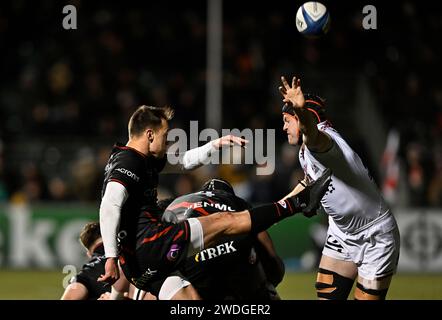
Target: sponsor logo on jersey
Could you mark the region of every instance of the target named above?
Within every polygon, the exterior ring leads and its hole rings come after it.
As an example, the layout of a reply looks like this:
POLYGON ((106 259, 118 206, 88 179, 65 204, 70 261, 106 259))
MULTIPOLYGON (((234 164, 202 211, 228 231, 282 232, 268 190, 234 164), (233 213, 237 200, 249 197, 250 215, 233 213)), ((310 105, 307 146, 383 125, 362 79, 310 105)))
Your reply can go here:
POLYGON ((233 241, 231 241, 215 246, 217 247, 208 248, 202 251, 195 256, 195 261, 197 262, 201 262, 203 261, 212 259, 222 255, 225 255, 234 252, 238 251, 237 250, 233 245, 233 241))
POLYGON ((169 261, 174 261, 178 258, 179 252, 181 247, 177 244, 172 244, 169 251, 166 256, 169 261))
POLYGON ((131 178, 137 182, 139 181, 139 177, 135 174, 128 170, 124 168, 117 168, 119 169, 114 169, 117 171, 125 175, 126 175, 131 178))
POLYGON ((214 202, 201 201, 190 204, 192 205, 188 208, 190 209, 203 208, 209 207, 212 207, 221 211, 228 211, 232 212, 237 211, 232 208, 232 207, 225 204, 218 203, 214 202))
POLYGON ((287 204, 286 204, 285 200, 281 200, 277 202, 285 209, 287 208, 287 204))

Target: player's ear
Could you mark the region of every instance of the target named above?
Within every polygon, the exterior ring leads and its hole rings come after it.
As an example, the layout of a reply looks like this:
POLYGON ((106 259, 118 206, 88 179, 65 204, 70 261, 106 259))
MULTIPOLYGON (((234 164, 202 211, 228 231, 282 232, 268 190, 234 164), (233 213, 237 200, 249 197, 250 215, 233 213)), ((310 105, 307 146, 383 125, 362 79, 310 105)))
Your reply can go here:
POLYGON ((154 132, 153 130, 149 128, 149 130, 148 128, 145 132, 147 138, 150 143, 152 143, 154 139, 154 132))

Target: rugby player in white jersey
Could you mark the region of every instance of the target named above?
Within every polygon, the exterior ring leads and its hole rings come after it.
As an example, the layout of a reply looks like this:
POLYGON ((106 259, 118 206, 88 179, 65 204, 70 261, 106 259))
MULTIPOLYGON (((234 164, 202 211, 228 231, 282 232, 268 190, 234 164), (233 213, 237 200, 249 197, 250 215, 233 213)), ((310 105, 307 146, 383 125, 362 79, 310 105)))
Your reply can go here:
MULTIPOLYGON (((381 300, 385 299, 392 277, 396 270, 399 255, 400 243, 399 231, 394 217, 360 158, 325 118, 324 100, 315 95, 304 95, 300 86, 300 80, 294 77, 291 85, 281 76, 282 84, 279 89, 284 99, 283 116, 284 130, 287 134, 289 143, 293 145, 300 144, 299 159, 305 174, 304 178, 287 197, 293 196, 303 188, 303 184, 316 180, 326 168, 330 168, 333 173, 330 185, 321 202, 324 211, 329 217, 329 225, 326 242, 323 250, 316 281, 317 295, 319 299, 347 299, 356 278, 355 299, 368 300, 381 300)), ((312 212, 308 217, 316 213, 312 212)))

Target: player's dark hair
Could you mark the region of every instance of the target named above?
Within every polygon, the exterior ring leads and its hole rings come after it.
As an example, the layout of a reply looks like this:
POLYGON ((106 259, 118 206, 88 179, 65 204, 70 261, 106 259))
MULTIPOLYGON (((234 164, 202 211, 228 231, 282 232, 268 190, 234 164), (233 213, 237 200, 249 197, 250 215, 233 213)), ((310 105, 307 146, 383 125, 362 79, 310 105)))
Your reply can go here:
MULTIPOLYGON (((306 93, 304 94, 305 102, 305 108, 314 114, 314 116, 315 120, 319 123, 324 121, 327 120, 325 105, 325 99, 324 99, 319 96, 315 94, 306 93)), ((287 104, 286 103, 283 107, 282 111, 283 113, 287 113, 292 115, 296 115, 294 109, 291 105, 287 104)))
POLYGON ((235 195, 235 193, 233 188, 231 184, 227 181, 223 179, 219 178, 214 178, 205 182, 201 189, 201 191, 207 191, 222 190, 231 194, 235 195))
POLYGON ((90 222, 85 225, 80 233, 80 235, 79 239, 82 245, 88 250, 90 250, 92 245, 96 242, 97 239, 101 238, 100 226, 99 222, 90 222))
POLYGON ((161 126, 162 118, 168 121, 172 119, 174 114, 174 110, 170 106, 160 107, 156 107, 143 105, 138 108, 132 115, 129 121, 128 129, 129 133, 129 137, 139 136, 141 134, 148 128, 157 129, 161 126))

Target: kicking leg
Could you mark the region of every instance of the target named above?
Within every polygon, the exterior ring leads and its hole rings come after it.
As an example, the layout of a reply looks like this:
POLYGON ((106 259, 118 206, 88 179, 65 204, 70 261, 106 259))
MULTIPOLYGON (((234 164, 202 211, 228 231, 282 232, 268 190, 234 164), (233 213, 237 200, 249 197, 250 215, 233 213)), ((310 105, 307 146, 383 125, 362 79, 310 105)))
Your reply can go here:
MULTIPOLYGON (((262 206, 239 212, 222 212, 203 217, 188 219, 191 230, 191 234, 194 233, 194 238, 198 245, 196 249, 199 251, 205 247, 209 247, 217 242, 222 236, 250 233, 257 234, 267 229, 277 222, 304 210, 305 209, 310 211, 319 206, 320 201, 327 190, 331 177, 331 170, 328 169, 324 171, 323 175, 312 184, 294 196, 271 204, 267 204, 262 206), (195 233, 202 235, 198 237, 195 233)), ((196 253, 190 250, 189 255, 196 253)))

